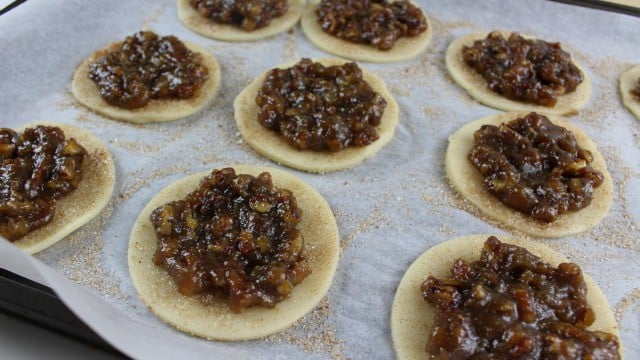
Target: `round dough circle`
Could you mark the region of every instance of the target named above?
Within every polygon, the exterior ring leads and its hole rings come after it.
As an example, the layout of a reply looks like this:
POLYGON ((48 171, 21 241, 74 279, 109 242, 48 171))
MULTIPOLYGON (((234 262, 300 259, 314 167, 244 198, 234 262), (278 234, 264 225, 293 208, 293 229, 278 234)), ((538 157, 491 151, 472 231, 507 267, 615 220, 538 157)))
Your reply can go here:
MULTIPOLYGON (((435 314, 435 309, 423 299, 420 289, 422 282, 430 275, 440 279, 450 277, 450 270, 454 260, 460 258, 469 261, 478 260, 485 241, 491 235, 477 234, 462 237, 444 242, 431 248, 417 258, 408 269, 402 278, 397 290, 392 307, 391 318, 391 329, 393 344, 398 359, 426 359, 426 343, 435 314)), ((587 274, 582 273, 587 287, 587 301, 596 314, 596 320, 588 329, 608 332, 617 336, 620 342, 619 329, 613 313, 604 294, 594 281, 587 274)), ((539 243, 504 237, 499 241, 524 247, 529 251, 554 266, 568 261, 565 257, 548 247, 539 243)))
MULTIPOLYGON (((591 92, 591 81, 583 67, 572 56, 572 61, 582 72, 584 76, 583 82, 571 93, 559 96, 555 106, 549 107, 509 99, 489 89, 486 80, 472 68, 465 63, 462 57, 462 46, 472 46, 474 41, 486 38, 487 32, 470 34, 460 37, 453 41, 447 49, 445 59, 446 66, 452 78, 474 98, 484 104, 497 109, 512 111, 533 111, 561 115, 576 115, 588 100, 591 92)), ((509 36, 509 32, 502 31, 503 36, 509 36)), ((534 37, 523 35, 523 37, 530 39, 534 37)))
POLYGON ((339 257, 339 237, 336 221, 328 204, 320 194, 308 184, 288 173, 274 168, 242 165, 233 167, 238 174, 248 174, 256 176, 265 171, 272 173, 274 187, 289 189, 295 195, 299 207, 303 212, 303 219, 298 226, 305 241, 305 254, 313 271, 303 282, 295 286, 291 296, 272 309, 253 307, 246 309, 242 314, 235 314, 231 312, 227 301, 215 301, 208 305, 203 305, 204 295, 194 296, 183 296, 177 291, 174 281, 163 268, 155 265, 152 260, 156 247, 156 237, 149 218, 153 210, 170 201, 182 199, 189 193, 199 186, 200 179, 210 174, 210 171, 191 175, 166 187, 150 200, 138 217, 131 233, 128 251, 129 270, 135 287, 144 303, 161 319, 184 332, 209 339, 233 341, 253 339, 275 333, 288 327, 311 310, 327 293, 336 270, 339 257))
POLYGON ((66 138, 73 138, 88 151, 83 164, 83 177, 78 186, 74 191, 56 201, 56 209, 52 221, 48 224, 29 233, 14 243, 28 253, 32 254, 40 251, 56 243, 97 216, 108 203, 114 190, 115 180, 115 166, 112 156, 104 142, 89 132, 76 126, 59 123, 45 123, 39 122, 26 125, 15 131, 22 133, 25 129, 39 125, 56 126, 62 129, 66 138))
POLYGON ((640 65, 637 65, 624 72, 620 77, 619 83, 620 91, 623 103, 639 120, 640 118, 640 100, 635 98, 630 92, 632 90, 637 87, 638 81, 640 77, 640 65))
POLYGON ((89 64, 107 53, 119 47, 122 42, 116 42, 103 49, 98 51, 83 61, 74 74, 72 82, 72 91, 77 100, 94 111, 110 118, 141 124, 153 122, 162 122, 180 119, 196 113, 202 109, 216 96, 220 83, 220 67, 214 56, 204 48, 194 43, 183 42, 191 51, 201 54, 202 63, 209 71, 209 77, 204 83, 197 97, 186 99, 164 99, 152 100, 145 106, 134 109, 125 109, 109 104, 101 97, 97 85, 88 77, 89 71, 89 64))
POLYGON ((572 235, 586 230, 598 224, 607 214, 613 198, 613 182, 602 156, 594 143, 586 134, 566 120, 558 116, 546 115, 554 124, 561 126, 573 132, 579 145, 591 152, 594 158, 591 166, 602 173, 604 177, 603 183, 594 190, 592 202, 589 206, 578 211, 567 212, 558 216, 554 222, 547 224, 540 223, 527 215, 507 207, 483 187, 481 174, 470 162, 467 157, 473 146, 473 133, 483 125, 487 124, 498 125, 526 115, 525 113, 502 113, 473 121, 465 125, 449 137, 449 143, 445 157, 445 165, 447 177, 453 186, 463 197, 474 205, 485 215, 507 226, 536 237, 554 238, 572 235))
POLYGON ((319 24, 315 11, 321 0, 312 0, 307 5, 301 18, 301 27, 308 39, 318 47, 327 52, 346 58, 370 62, 381 63, 387 63, 403 61, 417 56, 426 49, 432 37, 433 31, 433 24, 429 20, 426 13, 423 11, 427 24, 427 30, 415 37, 401 37, 389 51, 379 50, 371 45, 354 43, 331 35, 323 31, 319 24))
MULTIPOLYGON (((380 125, 376 127, 380 139, 364 147, 349 147, 336 152, 319 152, 308 150, 298 150, 286 142, 281 135, 262 126, 257 120, 259 109, 255 99, 269 70, 260 75, 240 92, 234 101, 234 115, 239 131, 245 140, 253 149, 276 162, 290 167, 311 172, 323 173, 340 170, 352 167, 375 154, 391 140, 398 122, 399 106, 381 79, 365 69, 362 69, 364 80, 387 101, 387 106, 383 114, 380 125)), ((346 60, 332 59, 314 59, 313 61, 321 63, 326 66, 344 64, 346 60)), ((277 67, 286 68, 293 66, 296 62, 291 62, 277 67)))
POLYGON ((178 0, 177 2, 179 19, 189 28, 193 31, 203 36, 214 39, 224 41, 234 42, 253 41, 269 37, 285 31, 295 26, 303 11, 305 4, 305 0, 288 0, 289 10, 283 15, 273 19, 268 26, 252 31, 246 31, 236 26, 224 24, 219 24, 209 19, 202 16, 189 4, 189 0, 178 0))

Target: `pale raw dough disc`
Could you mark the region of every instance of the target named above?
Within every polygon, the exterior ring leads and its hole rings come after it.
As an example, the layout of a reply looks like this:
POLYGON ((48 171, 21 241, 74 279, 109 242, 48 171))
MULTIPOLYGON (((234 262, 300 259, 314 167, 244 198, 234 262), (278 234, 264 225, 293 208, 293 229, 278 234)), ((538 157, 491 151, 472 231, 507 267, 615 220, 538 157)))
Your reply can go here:
POLYGON ((318 23, 318 19, 315 10, 320 2, 320 0, 312 0, 306 7, 301 19, 301 26, 304 32, 310 41, 323 50, 336 55, 346 58, 370 62, 381 63, 387 63, 403 61, 417 56, 426 49, 432 37, 433 31, 433 24, 429 20, 426 13, 423 12, 427 22, 427 30, 415 37, 401 37, 389 51, 379 50, 371 45, 354 43, 334 36, 324 32, 318 23))
MULTIPOLYGON (((268 71, 259 76, 240 92, 234 101, 234 112, 236 123, 243 138, 255 150, 274 161, 290 167, 311 172, 323 173, 340 170, 352 167, 375 154, 392 139, 398 120, 399 106, 381 79, 365 69, 362 69, 364 80, 388 102, 383 114, 380 125, 376 127, 380 139, 364 147, 349 147, 336 152, 320 152, 308 150, 299 150, 288 144, 279 133, 270 130, 262 126, 257 119, 259 107, 254 101, 263 83, 268 71)), ((346 60, 332 59, 313 59, 314 62, 319 62, 326 66, 344 64, 346 60)), ((297 62, 292 62, 278 66, 278 68, 286 68, 291 67, 297 62)))
POLYGON ((107 48, 98 51, 81 63, 74 74, 72 82, 72 90, 74 95, 82 104, 99 113, 110 118, 137 123, 163 122, 175 120, 189 116, 203 109, 215 96, 218 90, 220 82, 220 67, 214 56, 204 48, 194 43, 183 42, 191 51, 200 54, 202 63, 209 71, 208 79, 204 82, 198 96, 188 99, 164 99, 152 100, 144 107, 133 109, 125 109, 107 103, 100 95, 96 84, 88 77, 89 69, 89 64, 109 52, 119 47, 121 42, 110 44, 107 48))
MULTIPOLYGON (((393 344, 398 359, 406 360, 427 358, 426 346, 436 309, 423 299, 420 289, 422 282, 430 275, 440 279, 450 278, 450 270, 455 259, 461 258, 469 262, 478 260, 485 241, 490 235, 469 235, 436 245, 418 257, 405 273, 398 287, 393 303, 391 317, 391 329, 393 344)), ((619 329, 613 313, 604 294, 597 285, 587 274, 582 273, 587 287, 587 300, 597 316, 595 321, 588 330, 597 330, 611 333, 617 336, 620 342, 619 329)), ((547 246, 534 242, 521 240, 514 238, 498 237, 502 242, 523 247, 546 262, 557 267, 560 263, 569 262, 566 258, 547 246)))
POLYGON ((291 297, 278 304, 272 309, 252 307, 239 314, 231 313, 227 300, 215 301, 208 305, 203 305, 204 296, 184 296, 179 293, 173 280, 164 269, 154 264, 152 259, 156 248, 156 237, 150 219, 151 212, 158 207, 171 201, 182 199, 189 193, 197 188, 201 179, 211 172, 194 174, 172 184, 160 191, 145 207, 140 214, 131 233, 128 254, 129 270, 135 287, 144 303, 160 318, 183 332, 209 339, 233 341, 253 339, 275 333, 288 327, 311 310, 325 295, 330 287, 339 257, 339 238, 336 221, 329 206, 322 196, 308 184, 288 173, 274 168, 243 165, 245 166, 232 166, 238 174, 248 174, 256 176, 265 171, 271 172, 274 187, 290 189, 295 197, 304 217, 298 226, 305 242, 305 251, 312 273, 294 288, 291 297))
POLYGON ((29 233, 14 243, 28 253, 32 254, 40 251, 56 243, 69 234, 82 226, 99 214, 109 201, 113 192, 115 183, 115 168, 113 159, 106 145, 94 135, 83 129, 70 125, 58 123, 44 123, 40 122, 28 124, 16 131, 21 134, 26 128, 31 128, 39 125, 56 126, 62 129, 67 139, 75 138, 77 142, 88 151, 83 162, 83 170, 82 180, 74 191, 56 201, 56 209, 52 221, 46 225, 29 233))
POLYGON ((288 3, 289 8, 285 14, 279 17, 272 19, 268 26, 252 31, 246 31, 236 26, 224 24, 219 24, 209 19, 202 16, 189 4, 189 0, 178 0, 177 2, 179 19, 188 27, 193 31, 203 36, 218 40, 233 42, 253 41, 269 37, 285 31, 295 26, 302 13, 305 6, 305 0, 289 0, 288 3))
POLYGON ((638 80, 640 77, 640 65, 637 65, 622 74, 619 81, 620 91, 623 103, 639 120, 640 118, 640 99, 636 98, 629 92, 638 86, 638 80))
MULTIPOLYGON (((535 104, 511 100, 489 89, 486 80, 472 68, 465 63, 462 57, 462 46, 472 46, 474 41, 484 39, 489 34, 485 32, 469 34, 458 38, 451 43, 447 50, 445 60, 447 68, 452 78, 473 97, 480 102, 487 105, 498 109, 510 111, 534 111, 544 113, 563 115, 576 115, 588 100, 591 92, 591 81, 583 67, 572 57, 573 63, 582 71, 584 78, 583 82, 571 93, 559 96, 556 105, 552 107, 548 107, 535 104)), ((505 37, 509 37, 510 32, 501 32, 505 37)), ((531 36, 521 35, 531 40, 531 36)))
POLYGON ((483 187, 481 174, 467 158, 474 144, 473 133, 485 124, 498 125, 527 115, 523 113, 502 113, 474 121, 465 125, 449 137, 449 143, 445 158, 446 174, 453 187, 467 200, 477 207, 484 215, 498 221, 506 226, 513 228, 535 237, 556 238, 570 235, 585 231, 599 223, 606 215, 610 207, 613 197, 613 181, 608 171, 604 160, 593 141, 588 138, 586 134, 566 120, 558 116, 546 115, 552 122, 573 132, 579 145, 593 154, 594 159, 591 165, 596 170, 600 171, 604 177, 603 183, 594 190, 592 202, 589 206, 578 211, 572 211, 559 215, 554 222, 547 224, 540 223, 527 215, 509 208, 492 195, 483 187))

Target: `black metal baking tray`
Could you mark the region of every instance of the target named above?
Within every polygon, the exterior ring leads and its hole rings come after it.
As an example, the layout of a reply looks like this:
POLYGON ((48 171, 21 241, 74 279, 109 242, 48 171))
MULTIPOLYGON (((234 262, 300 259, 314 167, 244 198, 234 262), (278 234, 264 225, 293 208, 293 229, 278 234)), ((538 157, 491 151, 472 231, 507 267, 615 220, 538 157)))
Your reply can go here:
POLYGON ((0 312, 25 320, 31 323, 71 339, 126 359, 127 357, 111 346, 101 338, 68 309, 51 289, 0 267, 0 312))

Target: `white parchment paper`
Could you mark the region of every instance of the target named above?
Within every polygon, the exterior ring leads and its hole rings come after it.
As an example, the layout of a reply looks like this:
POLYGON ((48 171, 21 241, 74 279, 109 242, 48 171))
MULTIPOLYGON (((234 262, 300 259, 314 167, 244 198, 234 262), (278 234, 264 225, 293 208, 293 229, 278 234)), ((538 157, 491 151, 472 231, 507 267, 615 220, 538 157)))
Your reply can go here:
POLYGON ((508 232, 477 216, 464 205, 445 181, 443 158, 448 136, 468 121, 498 112, 475 102, 448 77, 444 64, 444 49, 456 37, 470 32, 500 29, 518 31, 561 43, 583 64, 594 85, 590 101, 581 114, 570 119, 596 140, 614 177, 615 201, 609 215, 597 228, 577 236, 545 241, 582 266, 600 285, 619 318, 625 355, 630 359, 640 358, 640 240, 640 123, 621 104, 617 90, 617 76, 640 59, 640 19, 545 1, 493 0, 414 0, 428 13, 435 30, 433 42, 422 56, 410 61, 384 65, 362 64, 382 76, 401 107, 400 123, 393 140, 378 155, 353 169, 319 176, 291 170, 316 188, 328 200, 336 215, 342 242, 340 265, 327 299, 314 311, 284 333, 264 339, 239 343, 209 342, 180 333, 155 318, 138 299, 127 271, 126 254, 130 228, 145 203, 162 188, 185 175, 233 163, 267 164, 278 167, 247 147, 239 136, 233 118, 232 101, 241 89, 255 76, 275 65, 300 58, 329 56, 310 44, 299 29, 259 42, 234 44, 214 41, 194 34, 179 22, 173 0, 121 1, 31 0, 0 18, 0 126, 16 127, 32 121, 57 121, 81 126, 99 135, 108 145, 116 160, 117 180, 114 198, 98 218, 57 244, 31 258, 4 241, 0 242, 0 266, 50 285, 75 312, 116 348, 135 358, 318 358, 393 359, 389 326, 390 309, 397 284, 410 263, 432 245, 469 233, 504 234, 508 232), (198 43, 214 53, 222 67, 221 92, 205 111, 177 122, 139 126, 106 119, 80 106, 70 94, 71 75, 82 59, 110 42, 117 41, 143 28, 198 43))

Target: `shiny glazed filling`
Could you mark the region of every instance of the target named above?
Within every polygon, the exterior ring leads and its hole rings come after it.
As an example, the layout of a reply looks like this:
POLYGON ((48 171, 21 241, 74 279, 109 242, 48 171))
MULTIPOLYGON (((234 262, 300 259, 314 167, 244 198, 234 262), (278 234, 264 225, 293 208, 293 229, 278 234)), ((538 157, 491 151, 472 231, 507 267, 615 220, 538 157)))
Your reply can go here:
POLYGON ((285 14, 289 8, 286 0, 189 0, 190 5, 202 16, 212 20, 217 23, 234 25, 247 31, 251 31, 268 26, 272 20, 285 14))
POLYGON ((555 268, 521 247, 503 243, 493 236, 486 239, 480 260, 468 263, 460 259, 456 260, 451 269, 451 278, 442 280, 429 276, 421 286, 422 295, 427 302, 435 307, 436 314, 427 343, 427 351, 433 359, 619 359, 619 344, 616 336, 608 333, 586 330, 595 320, 595 314, 586 301, 587 292, 581 269, 574 263, 564 263, 555 268))
POLYGON ((73 139, 66 139, 64 132, 58 127, 38 126, 34 128, 27 128, 21 135, 8 128, 0 128, 0 235, 11 241, 16 241, 30 232, 47 224, 52 221, 56 207, 55 201, 76 189, 82 178, 82 164, 87 151, 73 139))
POLYGON ((286 69, 274 69, 269 72, 256 98, 256 102, 259 107, 258 121, 266 128, 278 132, 296 149, 320 151, 327 150, 336 152, 349 146, 366 146, 379 138, 375 126, 379 125, 387 103, 363 78, 361 69, 354 62, 338 66, 326 66, 303 58, 298 64, 286 69))
POLYGON ((95 82, 101 97, 109 104, 127 109, 133 109, 145 106, 153 99, 187 99, 199 96, 202 85, 208 77, 208 70, 201 62, 200 55, 192 52, 179 40, 173 36, 158 37, 155 33, 148 31, 142 31, 127 37, 118 48, 110 51, 93 62, 89 64, 89 78, 95 82))
POLYGON ((493 91, 513 100, 527 102, 549 107, 554 106, 559 96, 573 92, 583 80, 583 74, 571 60, 571 55, 562 49, 559 43, 549 43, 542 40, 536 40, 524 39, 519 33, 512 33, 507 40, 498 32, 492 32, 484 40, 475 40, 472 46, 464 46, 462 50, 463 60, 486 80, 489 88, 493 91))
POLYGON ((271 308, 291 295, 294 286, 302 281, 311 272, 303 253, 303 239, 296 226, 301 220, 301 212, 290 190, 273 188, 270 173, 263 173, 256 177, 242 174, 236 175, 234 169, 226 168, 213 171, 209 176, 202 179, 199 187, 184 199, 166 204, 153 211, 151 218, 157 238, 157 249, 153 260, 155 264, 164 267, 175 282, 182 295, 217 294, 228 297, 230 309, 236 313, 253 306, 271 308))
POLYGON ((636 84, 636 87, 630 91, 633 96, 635 96, 636 100, 640 101, 640 78, 639 78, 636 84))
POLYGON ((484 125, 474 133, 475 144, 469 155, 469 159, 484 177, 483 184, 488 191, 509 207, 529 215, 540 222, 547 223, 554 221, 558 215, 587 207, 591 202, 594 188, 599 186, 604 179, 602 174, 591 167, 593 159, 591 152, 580 147, 571 131, 553 124, 544 116, 532 112, 526 116, 498 126, 484 125))
POLYGON ((400 1, 374 0, 322 0, 316 10, 320 27, 327 33, 351 42, 368 44, 380 50, 390 50, 401 37, 411 37, 419 35, 427 29, 426 19, 420 8, 405 0, 400 1))

